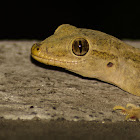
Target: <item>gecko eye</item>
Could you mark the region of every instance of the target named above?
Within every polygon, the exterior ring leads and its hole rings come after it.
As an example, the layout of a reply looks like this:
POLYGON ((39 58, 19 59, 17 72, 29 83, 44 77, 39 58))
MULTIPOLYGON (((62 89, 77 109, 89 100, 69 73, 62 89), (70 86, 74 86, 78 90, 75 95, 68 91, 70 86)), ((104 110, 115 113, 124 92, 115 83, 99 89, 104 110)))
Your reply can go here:
POLYGON ((82 38, 78 38, 76 39, 75 39, 72 45, 72 50, 75 55, 79 56, 83 56, 88 52, 89 48, 89 43, 87 42, 88 41, 82 38))

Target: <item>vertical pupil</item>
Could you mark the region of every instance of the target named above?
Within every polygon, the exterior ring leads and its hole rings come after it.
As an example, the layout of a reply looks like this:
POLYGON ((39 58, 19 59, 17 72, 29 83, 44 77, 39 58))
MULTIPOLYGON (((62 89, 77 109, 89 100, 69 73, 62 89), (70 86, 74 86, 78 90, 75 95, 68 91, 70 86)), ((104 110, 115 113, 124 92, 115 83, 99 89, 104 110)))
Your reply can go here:
POLYGON ((83 42, 79 41, 79 46, 80 54, 82 51, 82 43, 83 42))
POLYGON ((75 55, 80 56, 84 56, 89 50, 89 44, 86 39, 82 38, 78 38, 74 40, 72 44, 72 51, 75 55))

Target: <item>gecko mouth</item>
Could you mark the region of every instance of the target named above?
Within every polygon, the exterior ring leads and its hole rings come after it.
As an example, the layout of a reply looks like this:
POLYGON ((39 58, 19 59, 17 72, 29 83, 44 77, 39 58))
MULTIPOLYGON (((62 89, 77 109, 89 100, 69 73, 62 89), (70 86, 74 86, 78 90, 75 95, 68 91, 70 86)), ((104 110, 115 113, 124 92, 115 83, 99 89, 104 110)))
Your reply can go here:
MULTIPOLYGON (((57 62, 60 62, 60 63, 73 63, 73 64, 76 64, 79 63, 79 61, 65 61, 65 60, 58 60, 58 59, 54 59, 54 58, 43 58, 43 57, 39 57, 40 56, 34 55, 34 54, 31 54, 34 59, 40 62, 42 62, 42 63, 56 62, 57 63, 57 62), (47 61, 49 61, 47 62, 47 61)), ((81 62, 81 61, 80 62, 81 62)))
POLYGON ((31 54, 34 59, 42 63, 49 65, 61 67, 74 72, 77 73, 77 71, 73 69, 75 69, 75 67, 79 67, 78 63, 79 64, 82 64, 79 62, 83 62, 82 63, 86 60, 76 61, 69 61, 61 60, 50 58, 45 58, 37 56, 38 55, 31 54))
POLYGON ((76 61, 64 61, 63 59, 63 61, 55 59, 49 59, 43 58, 33 54, 30 55, 36 60, 44 64, 55 66, 64 68, 73 72, 78 73, 78 71, 74 69, 78 67, 78 64, 80 64, 78 60, 78 62, 76 61))
POLYGON ((36 60, 42 63, 49 65, 57 66, 59 67, 68 68, 70 66, 74 66, 78 64, 80 64, 86 60, 80 60, 76 61, 70 60, 69 61, 65 59, 57 58, 51 56, 44 53, 43 52, 40 47, 40 43, 38 46, 38 44, 34 44, 31 49, 31 56, 36 60))
MULTIPOLYGON (((63 61, 55 59, 51 59, 43 58, 33 54, 30 55, 36 60, 44 64, 55 66, 64 68, 65 69, 69 70, 75 73, 79 73, 78 70, 74 69, 77 68, 79 68, 79 65, 77 64, 82 64, 78 62, 80 61, 76 62, 78 61, 64 61, 63 59, 63 61)), ((83 62, 86 60, 83 60, 79 62, 83 62)))

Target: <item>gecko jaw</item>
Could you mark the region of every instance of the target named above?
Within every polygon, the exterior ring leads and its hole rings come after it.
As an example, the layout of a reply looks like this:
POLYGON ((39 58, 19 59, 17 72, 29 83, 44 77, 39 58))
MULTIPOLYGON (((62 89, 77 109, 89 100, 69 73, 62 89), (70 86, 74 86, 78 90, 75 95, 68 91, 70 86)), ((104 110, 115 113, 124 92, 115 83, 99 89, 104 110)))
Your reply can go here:
POLYGON ((60 67, 64 65, 64 64, 71 65, 77 65, 77 64, 85 61, 86 60, 76 61, 70 61, 60 60, 52 58, 46 58, 40 57, 36 55, 32 54, 32 57, 36 60, 42 63, 49 64, 47 65, 52 65, 52 64, 56 66, 60 66, 60 67))

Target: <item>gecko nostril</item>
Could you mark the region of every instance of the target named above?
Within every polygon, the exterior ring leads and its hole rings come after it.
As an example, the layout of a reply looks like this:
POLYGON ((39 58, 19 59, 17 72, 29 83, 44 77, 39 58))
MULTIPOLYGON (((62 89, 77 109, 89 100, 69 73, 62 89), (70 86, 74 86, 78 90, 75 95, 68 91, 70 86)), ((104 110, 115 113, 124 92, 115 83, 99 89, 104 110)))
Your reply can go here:
POLYGON ((107 65, 107 67, 112 67, 114 64, 111 62, 110 61, 107 65))
POLYGON ((37 48, 37 51, 39 51, 39 48, 37 48))

